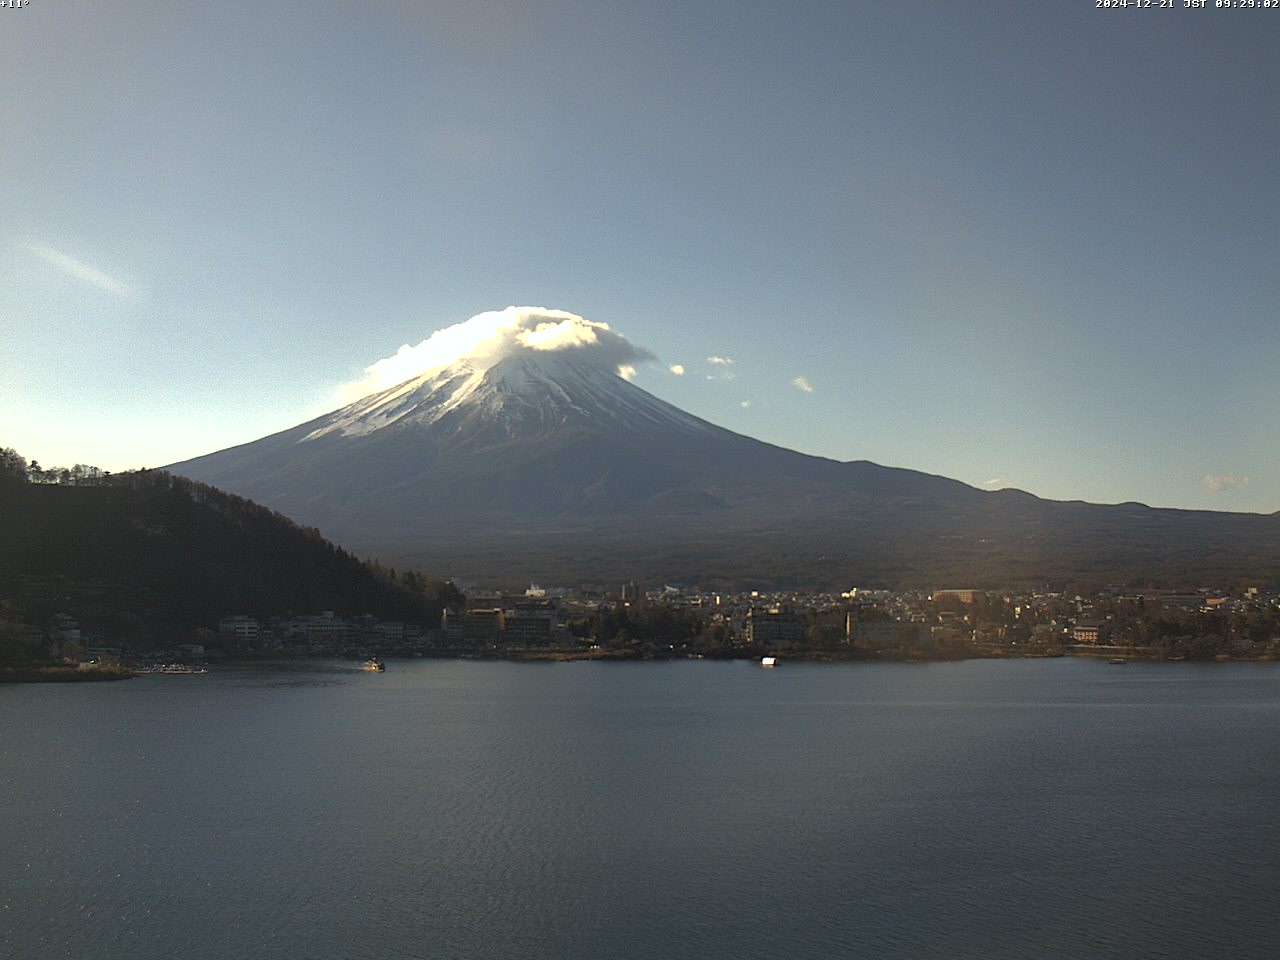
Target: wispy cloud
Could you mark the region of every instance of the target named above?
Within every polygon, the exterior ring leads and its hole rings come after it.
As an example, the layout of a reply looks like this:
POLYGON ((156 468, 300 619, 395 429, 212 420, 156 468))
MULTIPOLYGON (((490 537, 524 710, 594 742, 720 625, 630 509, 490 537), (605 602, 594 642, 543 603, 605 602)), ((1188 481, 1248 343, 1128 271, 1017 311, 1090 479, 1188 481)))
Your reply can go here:
POLYGON ((814 388, 806 377, 802 375, 796 377, 791 381, 791 385, 801 392, 808 394, 814 393, 814 388))
POLYGON ((1238 476, 1231 472, 1219 475, 1206 474, 1203 479, 1203 483, 1206 490, 1211 493, 1217 493, 1238 488, 1246 488, 1249 484, 1249 476, 1238 476))
POLYGON ((671 373, 677 376, 683 376, 685 373, 685 368, 683 364, 676 363, 670 366, 669 369, 671 373))
POLYGON ((736 374, 730 367, 734 364, 734 360, 728 357, 716 355, 706 357, 706 363, 712 368, 711 372, 706 374, 706 381, 731 381, 736 379, 736 374))
POLYGON ((751 408, 753 404, 751 400, 744 400, 740 402, 740 407, 744 409, 751 408))
POLYGON ((1008 482, 1003 478, 997 477, 982 482, 980 485, 993 488, 1005 485, 1008 482))
POLYGON ((94 267, 42 243, 30 243, 27 248, 34 254, 73 278, 97 287, 119 298, 126 299, 133 295, 133 290, 129 285, 113 277, 94 267))

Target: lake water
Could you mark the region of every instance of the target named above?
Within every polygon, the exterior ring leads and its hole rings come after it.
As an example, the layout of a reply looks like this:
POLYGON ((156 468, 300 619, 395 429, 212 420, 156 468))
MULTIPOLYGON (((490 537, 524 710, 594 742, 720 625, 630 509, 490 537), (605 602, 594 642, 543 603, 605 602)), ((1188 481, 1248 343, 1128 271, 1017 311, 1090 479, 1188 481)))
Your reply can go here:
POLYGON ((145 678, 122 683, 0 686, 0 955, 24 960, 118 958, 790 958, 1273 958, 1280 954, 1280 664, 1108 664, 1071 660, 882 665, 785 663, 772 672, 747 663, 530 664, 393 660, 382 675, 330 663, 145 678))

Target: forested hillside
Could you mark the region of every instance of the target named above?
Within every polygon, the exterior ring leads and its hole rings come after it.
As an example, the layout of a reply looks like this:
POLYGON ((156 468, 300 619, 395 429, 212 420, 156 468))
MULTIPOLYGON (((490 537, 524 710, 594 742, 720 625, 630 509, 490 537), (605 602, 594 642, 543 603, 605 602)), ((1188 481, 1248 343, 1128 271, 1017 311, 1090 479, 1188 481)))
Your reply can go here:
POLYGON ((442 606, 456 599, 451 587, 408 571, 398 575, 362 561, 324 539, 316 529, 300 527, 280 514, 198 482, 155 471, 86 478, 84 484, 31 482, 20 457, 6 449, 0 470, 0 614, 11 621, 38 623, 58 612, 78 618, 85 630, 139 645, 165 645, 193 629, 215 627, 222 616, 235 613, 258 617, 332 610, 342 617, 369 614, 384 619, 437 624, 442 606))

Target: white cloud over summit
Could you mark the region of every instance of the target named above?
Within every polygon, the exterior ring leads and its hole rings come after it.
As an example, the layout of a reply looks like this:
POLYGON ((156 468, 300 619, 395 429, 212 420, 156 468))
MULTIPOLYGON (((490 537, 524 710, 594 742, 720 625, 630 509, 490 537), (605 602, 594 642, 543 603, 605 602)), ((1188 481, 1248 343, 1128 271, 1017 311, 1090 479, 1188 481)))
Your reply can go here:
POLYGON ((415 346, 403 345, 395 353, 368 366, 363 380, 343 385, 340 392, 344 402, 350 402, 421 375, 433 373, 464 359, 484 369, 523 351, 538 352, 572 351, 574 360, 611 371, 630 380, 637 364, 657 359, 652 353, 611 330, 607 324, 595 322, 565 311, 529 306, 510 306, 503 310, 484 312, 462 322, 437 331, 415 346))

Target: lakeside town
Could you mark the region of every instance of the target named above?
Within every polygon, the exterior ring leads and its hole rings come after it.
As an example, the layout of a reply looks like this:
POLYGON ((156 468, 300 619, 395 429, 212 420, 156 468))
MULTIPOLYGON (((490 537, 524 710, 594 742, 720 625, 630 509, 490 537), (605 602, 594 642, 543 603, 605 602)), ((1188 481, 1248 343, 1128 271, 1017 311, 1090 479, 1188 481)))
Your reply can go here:
MULTIPOLYGON (((0 622, 4 635, 46 650, 50 662, 76 672, 127 674, 173 665, 179 671, 233 661, 305 658, 467 657, 526 660, 595 659, 762 658, 820 660, 947 660, 973 658, 1091 656, 1125 660, 1280 660, 1280 594, 1254 586, 1232 591, 1207 588, 1184 592, 1105 589, 1086 595, 1051 590, 1020 592, 954 588, 914 591, 851 588, 845 592, 704 592, 669 584, 651 588, 632 582, 611 591, 530 586, 522 590, 502 591, 453 580, 459 603, 443 612, 439 623, 425 624, 324 612, 260 618, 233 611, 164 649, 137 649, 117 639, 83 630, 75 617, 58 612, 42 623, 0 622)), ((9 615, 26 599, 47 597, 69 586, 38 577, 21 578, 9 615)))
POLYGON ((462 657, 537 660, 598 659, 949 660, 982 657, 1096 656, 1117 660, 1280 660, 1280 588, 1260 570, 1257 579, 1222 578, 1220 585, 1175 589, 1190 577, 1141 588, 1094 581, 993 590, 976 570, 972 584, 940 584, 931 589, 719 589, 687 582, 593 582, 570 587, 434 578, 354 556, 275 512, 212 487, 155 470, 111 476, 92 467, 44 468, 3 447, 0 459, 10 550, 0 573, 0 679, 93 679, 146 673, 166 664, 178 670, 232 662, 316 658, 462 657))

